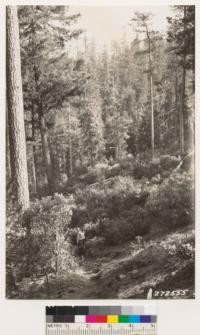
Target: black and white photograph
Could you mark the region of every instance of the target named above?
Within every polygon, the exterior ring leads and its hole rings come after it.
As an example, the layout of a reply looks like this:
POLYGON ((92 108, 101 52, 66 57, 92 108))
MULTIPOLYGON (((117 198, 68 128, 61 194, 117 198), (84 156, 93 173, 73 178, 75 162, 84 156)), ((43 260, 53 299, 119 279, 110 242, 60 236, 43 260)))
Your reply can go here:
POLYGON ((64 5, 7 5, 5 10, 6 20, 6 253, 6 299, 195 299, 195 70, 195 5, 103 5, 64 5))

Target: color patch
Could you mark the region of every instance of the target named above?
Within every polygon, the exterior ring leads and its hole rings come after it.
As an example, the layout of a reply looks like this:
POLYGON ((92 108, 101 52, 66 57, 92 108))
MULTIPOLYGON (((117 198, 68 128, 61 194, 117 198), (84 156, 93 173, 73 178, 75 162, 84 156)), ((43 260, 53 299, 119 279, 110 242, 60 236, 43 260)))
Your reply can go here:
POLYGON ((53 315, 74 315, 73 307, 69 306, 57 306, 56 309, 56 314, 53 315))
POLYGON ((107 315, 107 323, 118 323, 118 315, 107 315))
POLYGON ((121 313, 118 314, 125 315, 133 315, 134 314, 133 311, 133 307, 131 306, 122 306, 121 309, 121 313))
POLYGON ((94 315, 86 315, 86 319, 85 317, 86 323, 96 323, 96 316, 94 315))
POLYGON ((156 323, 157 321, 157 316, 155 315, 151 315, 151 323, 156 323))
POLYGON ((74 323, 75 321, 75 316, 73 315, 64 315, 64 322, 67 323, 74 323))
POLYGON ((123 314, 121 312, 122 308, 119 306, 110 306, 110 312, 107 314, 114 315, 118 315, 123 314))
POLYGON ((53 315, 46 315, 46 322, 48 323, 52 323, 53 321, 53 315))
POLYGON ((129 317, 128 315, 129 323, 140 323, 140 315, 130 315, 129 317))
POLYGON ((99 306, 99 315, 110 315, 115 314, 111 312, 111 308, 113 307, 110 306, 99 306))
POLYGON ((100 313, 100 307, 98 306, 89 306, 89 313, 87 314, 92 315, 104 315, 100 313))
POLYGON ((46 315, 56 315, 56 307, 54 306, 55 307, 50 306, 49 308, 47 305, 46 310, 46 315))
POLYGON ((144 307, 142 306, 133 306, 132 313, 130 314, 135 315, 143 315, 144 313, 144 307))
POLYGON ((86 315, 91 314, 93 313, 89 313, 89 307, 87 306, 75 306, 73 310, 73 314, 76 315, 86 315))
POLYGON ((140 322, 143 323, 151 323, 151 316, 147 315, 141 315, 140 318, 140 322))
POLYGON ((107 316, 105 315, 97 315, 96 318, 96 322, 99 323, 107 323, 107 316))
POLYGON ((75 315, 75 323, 85 323, 85 321, 86 317, 83 315, 75 315))
POLYGON ((129 321, 129 317, 126 315, 119 315, 118 319, 119 321, 119 323, 128 323, 129 321))
POLYGON ((64 317, 64 315, 54 315, 53 317, 53 321, 56 323, 64 323, 65 322, 64 317))

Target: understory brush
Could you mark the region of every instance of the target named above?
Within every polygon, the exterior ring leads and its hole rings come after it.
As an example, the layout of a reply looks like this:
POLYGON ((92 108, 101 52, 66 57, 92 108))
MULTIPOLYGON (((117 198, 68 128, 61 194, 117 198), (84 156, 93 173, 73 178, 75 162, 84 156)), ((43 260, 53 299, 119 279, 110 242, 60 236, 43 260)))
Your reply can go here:
POLYGON ((144 235, 148 230, 145 219, 145 213, 141 206, 142 201, 146 201, 148 194, 147 192, 141 191, 141 186, 138 186, 131 177, 115 177, 111 185, 109 184, 101 184, 94 188, 90 188, 83 190, 76 191, 75 198, 77 209, 73 211, 72 222, 76 226, 83 226, 86 232, 86 236, 94 238, 95 234, 104 238, 106 244, 119 244, 133 239, 135 235, 144 235), (81 215, 77 216, 77 210, 81 215), (84 216, 80 213, 84 211, 84 216))
POLYGON ((149 223, 155 223, 168 229, 173 229, 177 227, 184 226, 194 223, 194 187, 193 176, 188 173, 184 172, 185 173, 177 173, 173 174, 168 178, 160 185, 153 189, 148 198, 145 206, 145 210, 148 214, 149 223))
POLYGON ((101 235, 104 239, 107 245, 115 245, 130 241, 134 239, 138 235, 143 236, 148 232, 149 228, 146 222, 145 217, 145 213, 143 209, 137 206, 133 210, 127 211, 125 214, 123 211, 123 216, 113 219, 104 221, 101 228, 101 235))
POLYGON ((69 224, 71 220, 72 213, 72 209, 74 205, 74 201, 72 196, 67 198, 56 193, 53 197, 46 197, 40 200, 33 202, 28 210, 18 217, 14 224, 8 229, 7 238, 7 260, 8 274, 15 277, 16 281, 20 281, 25 277, 32 277, 30 278, 45 276, 48 284, 48 276, 51 272, 56 275, 61 273, 66 270, 68 271, 73 268, 76 264, 71 248, 67 232, 69 224), (18 227, 18 234, 16 239, 16 227, 18 227))
POLYGON ((180 161, 180 158, 175 156, 166 155, 162 155, 159 157, 154 159, 153 161, 149 160, 144 160, 136 159, 134 163, 133 164, 133 177, 136 179, 148 178, 149 180, 159 174, 162 177, 169 177, 171 173, 178 165, 180 161))
POLYGON ((120 176, 113 179, 112 183, 104 183, 100 184, 95 187, 87 188, 83 190, 78 190, 75 194, 75 199, 77 207, 86 207, 89 219, 93 221, 103 215, 104 216, 111 218, 118 216, 122 211, 133 207, 134 202, 137 202, 141 193, 141 186, 136 184, 132 177, 122 177, 120 176))
POLYGON ((143 236, 156 226, 163 232, 176 229, 193 223, 194 203, 194 196, 193 175, 182 171, 173 173, 167 178, 159 184, 150 183, 146 186, 131 177, 125 177, 119 176, 114 178, 111 183, 100 183, 94 187, 78 190, 75 195, 76 208, 73 213, 72 220, 72 227, 82 226, 85 230, 87 238, 92 238, 96 236, 103 237, 106 244, 118 244, 132 240, 138 235, 143 236))
POLYGON ((195 255, 195 243, 194 230, 191 231, 187 233, 178 234, 174 234, 168 237, 165 241, 161 242, 161 246, 168 252, 170 256, 175 256, 179 258, 184 261, 185 260, 189 260, 194 261, 195 255))

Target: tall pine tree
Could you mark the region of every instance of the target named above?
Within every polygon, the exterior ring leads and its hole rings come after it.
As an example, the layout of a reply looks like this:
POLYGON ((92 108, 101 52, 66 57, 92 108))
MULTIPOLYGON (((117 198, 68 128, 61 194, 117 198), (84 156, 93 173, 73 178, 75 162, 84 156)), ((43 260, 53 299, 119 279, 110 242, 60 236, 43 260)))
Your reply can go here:
POLYGON ((24 116, 23 101, 22 88, 21 69, 20 52, 19 31, 17 11, 17 6, 7 6, 6 11, 6 16, 7 50, 7 92, 8 114, 8 120, 10 143, 12 182, 13 187, 16 191, 17 201, 22 210, 29 208, 29 200, 28 177, 27 169, 26 150, 25 132, 24 123, 24 116))

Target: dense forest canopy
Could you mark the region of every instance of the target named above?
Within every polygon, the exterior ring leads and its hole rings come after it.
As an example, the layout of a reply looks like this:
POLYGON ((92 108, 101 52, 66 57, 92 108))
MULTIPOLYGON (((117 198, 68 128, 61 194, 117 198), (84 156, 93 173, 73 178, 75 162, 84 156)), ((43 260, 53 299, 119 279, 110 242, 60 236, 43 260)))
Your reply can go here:
POLYGON ((110 159, 119 160, 129 153, 134 155, 147 153, 150 149, 159 154, 183 154, 191 151, 193 144, 194 117, 193 112, 194 72, 194 6, 186 6, 186 14, 183 6, 175 6, 176 15, 172 18, 168 18, 169 25, 167 38, 151 28, 151 13, 136 13, 129 19, 138 35, 130 44, 125 40, 113 42, 110 53, 105 48, 98 53, 93 42, 85 40, 85 50, 78 53, 76 58, 67 55, 67 42, 81 35, 81 30, 73 29, 73 23, 78 20, 79 14, 69 15, 66 6, 20 6, 18 11, 19 17, 22 72, 26 135, 29 169, 29 179, 31 192, 35 192, 38 187, 45 187, 43 182, 46 178, 50 194, 57 189, 60 178, 67 179, 76 173, 77 168, 93 166, 100 161, 110 159))
MULTIPOLYGON (((18 281, 22 280, 19 272, 24 273, 24 277, 31 277, 32 273, 46 276, 49 291, 49 274, 56 273, 71 266, 67 260, 72 253, 73 245, 77 227, 82 227, 87 233, 89 239, 102 237, 105 243, 127 243, 138 235, 145 236, 153 224, 164 226, 163 221, 167 220, 166 227, 172 224, 175 228, 191 224, 194 206, 193 199, 193 174, 194 124, 195 56, 195 6, 173 6, 174 16, 166 18, 168 25, 166 35, 152 28, 152 13, 140 12, 130 12, 129 24, 133 31, 133 40, 129 42, 124 34, 122 39, 112 42, 111 48, 97 49, 94 42, 85 37, 84 46, 72 54, 69 49, 73 47, 72 41, 81 38, 83 31, 76 28, 75 23, 79 20, 80 14, 72 14, 66 6, 38 6, 20 6, 14 11, 12 6, 7 8, 7 85, 8 89, 7 146, 7 156, 8 240, 8 263, 11 268, 17 268, 18 281), (30 260, 22 260, 22 251, 19 243, 16 260, 12 258, 12 245, 16 243, 15 239, 19 239, 30 260), (19 65, 16 56, 17 47, 20 61, 19 65), (175 210, 170 197, 174 198, 175 210), (30 248, 35 251, 35 255, 31 254, 30 248)), ((10 285, 16 287, 12 279, 10 285)))

